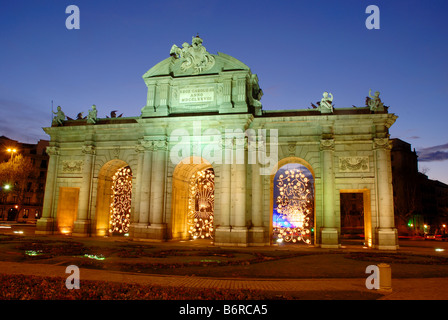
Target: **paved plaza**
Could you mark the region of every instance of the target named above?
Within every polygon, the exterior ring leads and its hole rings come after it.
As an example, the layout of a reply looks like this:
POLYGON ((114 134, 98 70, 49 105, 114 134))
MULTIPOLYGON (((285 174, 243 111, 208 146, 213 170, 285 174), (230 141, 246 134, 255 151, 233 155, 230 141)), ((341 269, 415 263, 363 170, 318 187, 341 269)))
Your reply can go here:
POLYGON ((309 298, 406 300, 444 300, 448 298, 448 243, 439 241, 402 240, 399 251, 389 252, 366 249, 360 241, 349 241, 339 249, 323 249, 305 245, 260 247, 215 247, 210 241, 160 242, 137 241, 124 238, 108 237, 74 238, 65 236, 33 236, 30 226, 20 227, 16 225, 8 229, 2 229, 0 236, 0 274, 30 275, 44 277, 67 277, 66 266, 80 264, 80 280, 106 281, 166 287, 210 288, 237 290, 249 289, 293 296, 299 294, 301 299, 309 298), (392 290, 367 289, 365 284, 368 276, 365 272, 366 266, 387 263, 392 269, 392 290), (88 255, 80 256, 73 253, 76 248, 95 251, 97 255, 104 253, 105 260, 95 261, 96 267, 85 263, 88 255), (52 255, 41 257, 25 254, 33 251, 41 253, 52 246, 52 255), (16 233, 20 228, 24 233, 16 233))

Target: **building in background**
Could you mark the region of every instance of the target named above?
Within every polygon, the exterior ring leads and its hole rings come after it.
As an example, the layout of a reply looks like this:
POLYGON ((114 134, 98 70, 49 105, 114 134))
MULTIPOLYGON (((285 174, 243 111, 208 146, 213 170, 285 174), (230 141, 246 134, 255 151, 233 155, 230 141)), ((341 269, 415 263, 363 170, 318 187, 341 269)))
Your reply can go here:
POLYGON ((406 236, 422 236, 428 233, 436 233, 440 234, 445 233, 446 227, 448 223, 448 185, 436 180, 432 180, 418 170, 418 156, 415 150, 412 149, 410 144, 400 139, 391 139, 391 156, 395 219, 395 224, 398 230, 399 235, 406 236))
POLYGON ((24 191, 22 203, 20 204, 16 196, 11 192, 12 186, 1 185, 0 200, 0 221, 9 220, 9 221, 26 222, 34 223, 42 215, 43 201, 45 190, 46 175, 49 157, 45 150, 50 141, 44 140, 40 140, 35 144, 24 143, 1 136, 0 141, 1 150, 0 155, 0 162, 6 162, 18 155, 30 158, 34 167, 35 173, 34 178, 26 180, 26 187, 24 191))

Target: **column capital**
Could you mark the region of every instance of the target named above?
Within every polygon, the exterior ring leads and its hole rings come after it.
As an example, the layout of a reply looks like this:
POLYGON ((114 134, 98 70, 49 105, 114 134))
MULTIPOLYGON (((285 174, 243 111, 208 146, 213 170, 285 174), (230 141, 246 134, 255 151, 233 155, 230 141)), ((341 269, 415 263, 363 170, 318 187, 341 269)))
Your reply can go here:
POLYGON ((234 146, 239 149, 245 148, 243 149, 247 150, 248 144, 248 137, 246 136, 242 136, 235 138, 234 142, 234 146))
POLYGON ((156 151, 164 151, 168 149, 168 144, 166 140, 154 140, 153 143, 153 150, 156 151))
POLYGON ((388 138, 374 138, 373 141, 373 148, 374 150, 381 149, 387 150, 388 148, 390 151, 391 147, 390 142, 388 138))
POLYGON ((59 155, 59 147, 53 146, 47 146, 46 149, 46 153, 51 156, 54 155, 59 155))
POLYGON ((335 143, 334 139, 322 139, 320 145, 320 150, 325 150, 334 151, 335 143))
POLYGON ((82 148, 82 153, 87 154, 95 155, 96 152, 95 147, 94 145, 83 145, 82 148))
POLYGON ((227 137, 224 135, 220 138, 222 139, 218 142, 220 147, 223 148, 233 148, 234 142, 234 137, 227 137))
POLYGON ((139 141, 139 145, 138 143, 135 147, 136 152, 140 152, 151 151, 153 150, 153 141, 149 140, 143 140, 143 139, 139 141))
POLYGON ((162 150, 167 150, 168 148, 168 144, 166 136, 147 136, 140 140, 140 144, 147 150, 155 151, 162 150))

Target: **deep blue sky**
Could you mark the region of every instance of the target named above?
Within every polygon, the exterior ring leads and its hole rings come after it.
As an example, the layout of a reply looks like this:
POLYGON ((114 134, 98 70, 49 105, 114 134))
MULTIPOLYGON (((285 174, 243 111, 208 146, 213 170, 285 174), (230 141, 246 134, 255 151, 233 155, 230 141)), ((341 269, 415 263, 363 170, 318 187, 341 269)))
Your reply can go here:
POLYGON ((168 57, 171 45, 190 41, 198 33, 204 40, 203 44, 210 53, 224 52, 244 62, 258 75, 264 95, 261 101, 264 109, 305 109, 320 99, 323 91, 333 92, 335 108, 363 106, 369 89, 380 91, 382 100, 399 118, 391 129, 391 135, 409 142, 421 155, 420 169, 427 168, 429 177, 448 183, 448 136, 447 132, 448 100, 448 0, 415 1, 377 0, 237 1, 189 0, 154 1, 42 0, 2 0, 0 7, 0 134, 20 141, 33 143, 48 138, 41 128, 51 124, 51 100, 55 107, 60 105, 68 116, 72 117, 96 104, 101 118, 115 109, 127 116, 139 116, 146 99, 146 87, 141 76, 155 64, 168 57), (380 30, 369 30, 365 27, 366 7, 372 4, 380 8, 380 30), (66 30, 66 7, 73 4, 80 8, 80 30, 66 30))

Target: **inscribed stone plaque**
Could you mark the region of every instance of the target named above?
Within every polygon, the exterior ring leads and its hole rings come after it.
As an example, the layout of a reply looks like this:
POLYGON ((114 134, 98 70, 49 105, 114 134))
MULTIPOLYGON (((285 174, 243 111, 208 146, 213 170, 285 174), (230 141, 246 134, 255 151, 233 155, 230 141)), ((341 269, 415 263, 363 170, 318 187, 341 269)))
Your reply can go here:
POLYGON ((188 103, 196 103, 213 102, 215 98, 215 92, 214 87, 187 87, 179 89, 179 103, 183 104, 188 103))

